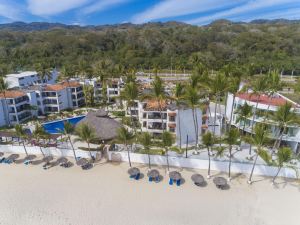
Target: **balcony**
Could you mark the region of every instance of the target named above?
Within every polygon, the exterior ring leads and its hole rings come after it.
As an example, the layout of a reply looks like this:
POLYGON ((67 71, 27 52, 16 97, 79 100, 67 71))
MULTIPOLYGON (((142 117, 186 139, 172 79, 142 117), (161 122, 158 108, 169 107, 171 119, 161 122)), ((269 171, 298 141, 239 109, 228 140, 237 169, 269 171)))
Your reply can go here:
POLYGON ((149 123, 147 128, 151 130, 161 130, 166 129, 166 125, 164 122, 162 126, 162 123, 149 123))

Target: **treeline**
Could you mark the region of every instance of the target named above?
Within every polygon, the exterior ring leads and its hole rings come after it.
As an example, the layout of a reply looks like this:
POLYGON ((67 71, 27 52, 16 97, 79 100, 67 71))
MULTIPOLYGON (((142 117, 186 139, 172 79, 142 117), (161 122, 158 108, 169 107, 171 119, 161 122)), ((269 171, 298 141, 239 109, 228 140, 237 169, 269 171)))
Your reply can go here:
POLYGON ((125 24, 121 25, 97 27, 62 27, 36 31, 21 31, 4 28, 0 29, 0 68, 9 72, 20 70, 34 69, 36 64, 46 64, 50 67, 59 67, 67 65, 75 66, 81 64, 93 65, 102 60, 108 60, 116 65, 121 65, 126 68, 145 69, 154 68, 167 69, 171 67, 178 70, 191 69, 195 63, 201 62, 210 69, 218 70, 228 64, 235 65, 252 73, 266 72, 275 68, 287 74, 300 74, 300 22, 252 23, 234 23, 222 20, 202 27, 173 22, 165 23, 152 23, 140 25, 125 24))

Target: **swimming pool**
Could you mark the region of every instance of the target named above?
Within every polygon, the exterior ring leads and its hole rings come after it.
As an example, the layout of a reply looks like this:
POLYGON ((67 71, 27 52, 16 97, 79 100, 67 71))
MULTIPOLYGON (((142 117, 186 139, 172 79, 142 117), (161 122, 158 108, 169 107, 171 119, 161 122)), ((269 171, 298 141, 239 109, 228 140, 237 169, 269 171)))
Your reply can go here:
POLYGON ((64 123, 67 122, 71 123, 71 124, 75 125, 84 118, 86 117, 84 116, 76 116, 78 117, 69 118, 62 120, 55 121, 42 124, 43 128, 44 126, 45 131, 51 134, 54 134, 59 133, 59 130, 63 130, 64 128, 64 123))

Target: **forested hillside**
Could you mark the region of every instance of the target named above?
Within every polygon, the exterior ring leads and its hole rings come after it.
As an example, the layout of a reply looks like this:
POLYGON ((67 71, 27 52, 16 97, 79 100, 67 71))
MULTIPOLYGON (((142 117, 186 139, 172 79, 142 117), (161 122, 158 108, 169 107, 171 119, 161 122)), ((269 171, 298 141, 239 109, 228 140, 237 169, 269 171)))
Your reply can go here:
POLYGON ((256 21, 249 23, 233 23, 229 21, 221 20, 206 26, 199 27, 176 22, 162 23, 150 23, 142 25, 127 24, 107 26, 90 26, 84 27, 42 23, 25 24, 19 23, 0 25, 0 67, 9 71, 31 69, 38 63, 43 63, 50 67, 66 65, 92 65, 102 60, 108 60, 118 65, 123 65, 128 68, 170 68, 171 63, 179 69, 190 69, 195 62, 201 62, 211 69, 219 69, 227 64, 234 64, 247 68, 251 67, 253 71, 266 71, 271 67, 285 70, 286 74, 295 69, 295 73, 300 73, 300 21, 256 21))

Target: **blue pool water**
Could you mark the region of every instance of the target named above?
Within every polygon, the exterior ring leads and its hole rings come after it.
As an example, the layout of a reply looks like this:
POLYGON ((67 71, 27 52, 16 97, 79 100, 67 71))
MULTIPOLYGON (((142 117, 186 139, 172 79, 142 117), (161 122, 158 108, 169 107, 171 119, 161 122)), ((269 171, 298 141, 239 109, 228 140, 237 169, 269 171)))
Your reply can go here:
POLYGON ((59 131, 64 129, 64 122, 68 121, 70 123, 74 125, 75 125, 86 116, 77 116, 79 117, 70 118, 62 120, 55 121, 42 124, 45 130, 45 131, 51 134, 59 133, 59 131))

